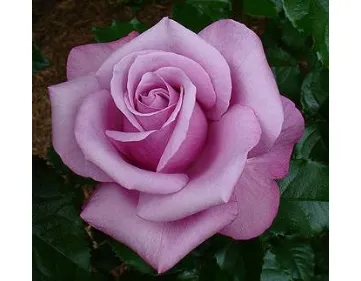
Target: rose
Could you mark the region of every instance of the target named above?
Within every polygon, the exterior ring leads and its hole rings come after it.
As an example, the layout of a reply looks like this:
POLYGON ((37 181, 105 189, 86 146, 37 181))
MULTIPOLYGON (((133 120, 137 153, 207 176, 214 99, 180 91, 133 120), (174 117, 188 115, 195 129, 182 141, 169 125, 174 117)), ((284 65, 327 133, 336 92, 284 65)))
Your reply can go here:
POLYGON ((278 210, 280 193, 275 180, 284 177, 288 172, 289 160, 294 145, 301 136, 304 128, 303 118, 292 102, 279 94, 275 80, 266 60, 262 45, 257 35, 240 23, 230 20, 221 20, 207 27, 197 35, 172 20, 165 18, 152 28, 140 35, 134 32, 115 42, 80 46, 73 48, 68 58, 67 70, 68 82, 49 87, 52 109, 53 145, 65 164, 78 174, 101 182, 81 213, 81 217, 91 225, 128 245, 159 272, 168 270, 196 246, 217 232, 238 239, 250 239, 263 233, 271 224, 278 210))

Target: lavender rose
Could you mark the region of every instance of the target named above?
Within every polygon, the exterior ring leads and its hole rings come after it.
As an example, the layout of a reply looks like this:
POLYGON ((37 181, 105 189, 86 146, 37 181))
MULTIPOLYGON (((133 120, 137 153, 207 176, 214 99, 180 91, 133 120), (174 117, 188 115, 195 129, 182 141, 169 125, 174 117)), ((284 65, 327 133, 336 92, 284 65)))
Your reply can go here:
POLYGON ((54 148, 65 163, 77 174, 92 178, 100 183, 81 213, 81 217, 91 225, 129 246, 160 273, 171 268, 190 251, 216 232, 237 239, 250 239, 263 233, 271 224, 278 210, 280 194, 275 180, 284 177, 288 172, 289 160, 294 145, 301 136, 304 128, 303 118, 292 102, 279 94, 275 80, 266 60, 262 44, 257 35, 245 26, 232 20, 222 20, 212 24, 197 34, 166 18, 141 35, 134 32, 115 42, 75 47, 69 55, 67 69, 68 82, 49 87, 52 110, 54 148))

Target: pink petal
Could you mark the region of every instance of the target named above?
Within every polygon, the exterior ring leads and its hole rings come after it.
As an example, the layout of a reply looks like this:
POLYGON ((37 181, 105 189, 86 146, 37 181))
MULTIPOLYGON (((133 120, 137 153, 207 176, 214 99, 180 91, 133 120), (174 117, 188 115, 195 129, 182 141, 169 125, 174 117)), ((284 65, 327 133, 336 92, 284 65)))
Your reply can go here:
POLYGON ((288 174, 290 158, 293 150, 293 147, 302 136, 304 129, 304 120, 301 114, 293 102, 283 96, 282 99, 285 115, 283 126, 280 135, 270 150, 265 154, 254 158, 248 159, 248 162, 256 166, 259 171, 261 170, 273 179, 279 179, 284 177, 288 174))
POLYGON ((155 171, 161 157, 174 129, 175 124, 173 123, 169 125, 164 127, 159 130, 146 131, 133 133, 134 132, 126 132, 114 131, 106 130, 107 137, 108 136, 114 140, 113 143, 127 158, 133 162, 133 164, 139 168, 155 171))
MULTIPOLYGON (((142 79, 139 83, 136 93, 136 97, 140 95, 140 93, 146 90, 152 89, 152 87, 158 87, 162 86, 166 88, 168 92, 170 99, 170 105, 165 108, 160 110, 147 113, 141 113, 131 106, 125 98, 125 102, 127 106, 129 111, 135 115, 135 117, 145 130, 159 129, 170 122, 165 122, 169 119, 173 112, 175 112, 175 117, 176 117, 180 109, 182 103, 181 94, 177 92, 161 77, 156 73, 152 72, 148 72, 143 75, 142 79)), ((136 105, 140 105, 137 102, 136 105)), ((141 108, 145 109, 144 107, 141 108)))
POLYGON ((140 33, 133 31, 126 36, 116 41, 111 42, 107 43, 100 43, 83 45, 75 47, 70 51, 67 62, 67 76, 68 80, 70 80, 86 75, 90 74, 92 72, 96 72, 101 65, 106 59, 110 55, 116 50, 120 48, 129 42, 136 37, 140 33))
MULTIPOLYGON (((167 173, 171 173, 179 171, 184 171, 197 157, 203 149, 207 138, 207 121, 205 116, 200 106, 196 103, 192 114, 190 118, 188 130, 185 133, 185 139, 181 143, 179 147, 176 151, 174 147, 171 147, 172 144, 169 144, 170 149, 174 149, 170 154, 174 155, 164 164, 164 168, 160 171, 167 173)), ((180 123, 180 127, 185 126, 180 123)), ((175 132, 179 137, 179 132, 175 132)), ((178 136, 174 135, 175 139, 178 136)), ((158 167, 161 165, 159 163, 158 167)))
POLYGON ((114 129, 106 122, 109 122, 108 117, 109 112, 115 112, 117 109, 108 91, 103 90, 93 94, 84 101, 79 109, 76 120, 75 127, 75 133, 76 139, 82 151, 87 159, 97 165, 104 171, 116 182, 127 188, 152 193, 165 194, 174 192, 180 190, 188 181, 187 175, 183 174, 160 174, 140 169, 126 162, 121 156, 115 147, 108 138, 104 132, 108 129, 114 129))
POLYGON ((238 203, 238 216, 233 222, 225 227, 220 233, 232 237, 233 239, 242 240, 250 239, 261 235, 264 231, 270 227, 277 213, 280 199, 280 192, 276 182, 261 173, 259 173, 255 167, 247 163, 243 173, 236 186, 233 196, 238 203))
MULTIPOLYGON (((112 76, 110 81, 110 91, 114 101, 117 107, 124 115, 131 124, 140 131, 144 131, 144 129, 126 104, 126 99, 128 95, 127 88, 126 89, 127 81, 127 76, 130 67, 138 54, 143 52, 137 52, 126 56, 114 65, 112 76)), ((108 85, 104 85, 105 88, 109 87, 109 83, 108 85)))
POLYGON ((239 104, 248 106, 254 110, 256 115, 260 122, 262 130, 262 134, 260 142, 251 154, 258 155, 268 150, 273 144, 279 135, 281 131, 283 120, 283 110, 280 95, 272 72, 267 62, 261 42, 258 36, 244 25, 232 20, 220 20, 210 25, 200 32, 199 36, 218 49, 227 61, 231 70, 232 82, 232 97, 231 104, 239 104))
POLYGON ((237 215, 237 206, 235 202, 215 207, 206 211, 179 221, 167 223, 155 223, 144 220, 137 216, 136 211, 138 196, 136 192, 129 191, 113 183, 99 185, 82 212, 81 217, 91 225, 111 236, 115 239, 125 244, 136 252, 148 263, 158 271, 158 273, 163 273, 171 268, 192 250, 232 221, 237 215))
POLYGON ((158 74, 174 88, 179 88, 184 89, 183 103, 177 118, 177 123, 157 167, 157 172, 173 171, 186 168, 194 158, 200 151, 204 144, 207 131, 207 122, 201 110, 195 110, 196 101, 195 101, 197 89, 196 88, 189 79, 184 72, 179 69, 171 67, 163 67, 154 72, 158 74), (193 119, 192 125, 195 130, 189 131, 192 117, 193 119), (195 135, 191 139, 187 140, 187 136, 192 134, 195 135), (180 150, 182 145, 185 150, 180 150), (182 156, 179 154, 184 154, 188 154, 182 156))
POLYGON ((108 85, 112 77, 113 66, 118 63, 123 57, 136 51, 149 50, 161 50, 175 53, 191 59, 199 63, 210 77, 216 94, 216 104, 212 112, 212 119, 219 119, 224 114, 228 107, 231 95, 231 80, 229 68, 225 60, 218 50, 208 44, 196 34, 180 25, 176 22, 167 18, 163 18, 160 22, 137 37, 122 48, 114 52, 103 64, 97 72, 101 85, 108 85))
POLYGON ((76 141, 74 131, 76 115, 79 107, 85 98, 95 91, 100 90, 96 77, 93 74, 63 83, 55 85, 49 87, 49 93, 52 110, 52 136, 54 149, 60 156, 63 162, 75 173, 85 177, 91 177, 98 181, 108 181, 111 179, 94 164, 86 160, 76 141))
POLYGON ((141 194, 138 207, 138 215, 145 219, 153 221, 171 221, 183 218, 216 205, 228 202, 231 195, 238 180, 242 173, 247 157, 247 153, 258 143, 261 133, 259 123, 252 110, 246 107, 238 105, 234 105, 227 112, 220 121, 211 123, 208 130, 208 141, 202 153, 189 172, 190 180, 186 187, 176 193, 165 196, 155 196, 147 194, 141 194))
POLYGON ((151 52, 137 57, 129 70, 128 91, 130 92, 134 92, 136 87, 139 83, 143 74, 147 72, 152 72, 163 67, 173 67, 181 69, 189 78, 196 87, 197 89, 197 100, 201 105, 207 109, 212 108, 216 101, 216 96, 209 76, 199 64, 188 58, 174 53, 160 52, 151 52))
POLYGON ((146 72, 142 77, 137 87, 136 92, 136 97, 137 99, 140 94, 140 93, 149 91, 150 90, 159 87, 164 87, 167 89, 169 98, 169 105, 175 104, 178 101, 179 97, 179 93, 168 84, 164 79, 154 72, 146 72))

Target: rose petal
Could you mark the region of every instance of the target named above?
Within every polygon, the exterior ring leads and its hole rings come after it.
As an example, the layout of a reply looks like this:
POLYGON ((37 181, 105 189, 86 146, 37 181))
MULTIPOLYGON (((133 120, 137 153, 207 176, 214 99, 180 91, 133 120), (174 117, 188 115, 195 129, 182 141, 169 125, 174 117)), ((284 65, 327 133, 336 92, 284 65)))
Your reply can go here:
POLYGON ((107 127, 108 117, 109 112, 118 111, 108 91, 104 90, 93 94, 84 101, 79 109, 76 120, 75 127, 75 133, 76 139, 82 151, 87 159, 97 165, 104 171, 116 182, 129 189, 134 189, 145 192, 163 194, 171 193, 179 190, 187 183, 188 179, 187 175, 183 174, 161 174, 143 170, 133 166, 125 161, 105 134, 105 130, 114 128, 107 127))
POLYGON ((148 263, 160 273, 164 272, 171 268, 193 249, 231 222, 236 216, 237 205, 235 202, 215 207, 198 214, 179 221, 168 223, 156 223, 147 221, 138 217, 136 213, 136 206, 138 197, 136 192, 128 191, 113 183, 101 184, 92 196, 81 214, 82 218, 94 227, 106 233, 115 239, 125 244, 135 251, 148 263))
POLYGON ((249 162, 256 166, 258 171, 262 171, 270 177, 274 179, 279 179, 284 177, 288 174, 290 158, 295 144, 302 136, 304 129, 304 120, 301 114, 293 102, 283 96, 282 99, 285 115, 283 126, 280 135, 270 150, 266 154, 253 158, 247 160, 249 162))
MULTIPOLYGON (((173 111, 165 123, 161 127, 159 130, 152 130, 140 132, 135 131, 130 128, 131 125, 125 122, 126 128, 123 128, 123 131, 115 130, 107 130, 106 132, 107 136, 113 139, 114 143, 120 152, 129 157, 146 169, 155 171, 157 166, 171 135, 174 130, 176 117, 177 117, 182 105, 184 92, 183 88, 182 88, 179 99, 173 111)), ((158 116, 151 116, 154 118, 161 118, 158 116)), ((162 114, 162 112, 158 112, 158 114, 162 114)), ((174 107, 173 105, 170 109, 174 107)))
POLYGON ((112 54, 116 50, 132 40, 140 33, 133 31, 126 36, 118 40, 112 42, 106 43, 88 44, 75 47, 70 51, 67 61, 67 76, 68 80, 70 80, 84 76, 97 71, 98 69, 108 56, 112 54))
POLYGON ((216 96, 209 76, 199 64, 189 58, 173 53, 165 52, 161 52, 151 52, 137 57, 129 70, 128 91, 131 93, 135 92, 136 85, 138 85, 143 74, 147 72, 152 72, 163 67, 173 67, 181 69, 193 83, 197 89, 197 101, 206 109, 212 108, 215 104, 216 100, 216 96))
POLYGON ((258 36, 244 25, 232 20, 220 20, 210 25, 200 32, 199 36, 218 49, 227 61, 231 70, 232 82, 232 97, 231 104, 239 104, 248 106, 254 110, 256 115, 260 122, 262 130, 262 134, 260 142, 255 149, 250 153, 254 155, 259 155, 267 151, 275 142, 281 131, 284 117, 282 103, 275 79, 271 70, 267 62, 261 42, 258 36))
MULTIPOLYGON (((128 95, 126 87, 127 81, 127 74, 131 65, 134 61, 136 57, 140 53, 149 52, 147 51, 141 52, 133 53, 121 59, 118 63, 114 65, 113 71, 113 75, 110 81, 110 91, 114 101, 117 107, 124 115, 127 119, 136 129, 140 131, 144 131, 144 129, 138 121, 127 105, 125 100, 127 95, 128 95)), ((105 89, 109 88, 109 85, 105 85, 105 89)))
POLYGON ((113 143, 128 159, 133 161, 133 164, 139 168, 155 171, 161 157, 174 129, 175 124, 173 123, 169 125, 164 127, 159 130, 146 131, 133 133, 134 132, 127 132, 113 131, 107 130, 106 132, 107 136, 113 139, 113 143))
POLYGON ((143 75, 142 79, 139 83, 138 88, 136 92, 148 89, 148 87, 157 85, 159 87, 161 82, 168 91, 169 96, 171 101, 171 105, 161 110, 155 111, 148 113, 141 113, 134 108, 129 103, 127 99, 124 100, 127 107, 130 112, 135 115, 135 117, 145 130, 159 129, 170 122, 166 122, 170 117, 175 110, 176 117, 179 111, 182 100, 180 98, 181 94, 176 92, 174 88, 169 85, 166 81, 156 73, 151 72, 143 75))
POLYGON ((221 234, 229 236, 235 239, 239 239, 244 240, 253 238, 261 235, 264 231, 270 227, 277 213, 280 199, 280 192, 276 182, 256 170, 254 166, 247 163, 243 173, 236 186, 233 196, 238 203, 238 216, 233 222, 220 231, 221 234))
POLYGON ((187 57, 197 62, 203 67, 210 77, 216 94, 216 104, 212 112, 212 119, 219 119, 224 114, 228 107, 231 96, 231 91, 232 87, 231 83, 230 70, 225 60, 218 50, 208 44, 196 34, 180 25, 176 22, 167 18, 163 18, 160 22, 137 37, 122 48, 114 52, 103 64, 96 73, 102 86, 107 87, 112 77, 113 66, 118 63, 122 58, 131 53, 148 49, 168 51, 187 57))
POLYGON ((179 97, 179 93, 174 89, 161 77, 157 74, 153 72, 146 72, 142 77, 140 81, 136 90, 136 97, 137 99, 140 94, 140 93, 148 91, 157 87, 164 87, 167 89, 169 98, 169 105, 175 104, 178 101, 179 97))
POLYGON ((258 143, 261 133, 259 123, 252 110, 246 107, 238 105, 234 105, 227 112, 220 121, 211 123, 208 130, 208 140, 207 144, 199 158, 194 164, 189 173, 190 179, 189 183, 183 189, 176 193, 165 196, 155 196, 147 194, 141 194, 138 207, 138 215, 145 219, 153 221, 171 221, 183 218, 216 205, 218 205, 228 201, 241 174, 247 158, 247 153, 258 143))
MULTIPOLYGON (((164 164, 164 168, 160 172, 173 173, 178 171, 184 171, 196 158, 201 152, 204 147, 207 137, 207 120, 200 106, 196 103, 192 114, 190 118, 189 125, 185 138, 181 143, 177 151, 173 151, 173 156, 164 164)), ((169 149, 175 149, 174 147, 169 149)))
POLYGON ((171 67, 163 67, 154 72, 159 75, 172 86, 184 89, 183 103, 177 118, 177 123, 157 167, 157 172, 165 172, 166 170, 173 171, 178 168, 183 169, 194 159, 189 157, 176 156, 177 153, 186 153, 190 156, 194 157, 200 150, 203 146, 205 140, 207 129, 207 123, 201 110, 196 111, 194 115, 196 102, 195 100, 197 89, 189 79, 184 72, 179 69, 171 67), (183 144, 186 142, 188 133, 197 135, 186 144, 183 144), (189 130, 192 116, 194 118, 193 121, 194 128, 199 129, 196 131, 192 130, 191 133, 189 130), (180 150, 182 143, 187 150, 186 151, 180 150), (173 162, 170 164, 171 159, 173 162))
POLYGON ((100 89, 96 78, 93 74, 63 83, 55 85, 49 87, 49 93, 52 110, 52 137, 54 149, 60 156, 63 162, 75 173, 85 177, 91 177, 98 181, 110 181, 110 178, 94 164, 86 160, 76 141, 74 132, 75 120, 78 109, 83 100, 93 92, 100 89))

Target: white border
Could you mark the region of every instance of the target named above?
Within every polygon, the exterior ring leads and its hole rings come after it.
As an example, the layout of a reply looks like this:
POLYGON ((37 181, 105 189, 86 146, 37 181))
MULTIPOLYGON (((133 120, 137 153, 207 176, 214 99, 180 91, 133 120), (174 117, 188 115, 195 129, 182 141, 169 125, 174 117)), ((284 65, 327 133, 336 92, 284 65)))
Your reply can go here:
POLYGON ((1 59, 0 70, 1 100, 0 104, 1 148, 1 193, 0 216, 1 228, 0 232, 1 250, 1 261, 0 280, 31 280, 32 273, 31 246, 32 241, 31 230, 32 213, 31 194, 31 156, 32 136, 31 132, 32 124, 31 112, 32 98, 31 92, 32 70, 32 38, 31 28, 32 22, 31 1, 3 1, 0 5, 1 15, 0 19, 1 33, 0 55, 1 59))
POLYGON ((361 73, 360 68, 361 64, 360 23, 361 6, 359 1, 330 1, 330 100, 330 235, 330 281, 349 280, 355 280, 359 278, 360 273, 361 211, 361 139, 360 135, 361 127, 361 73))

